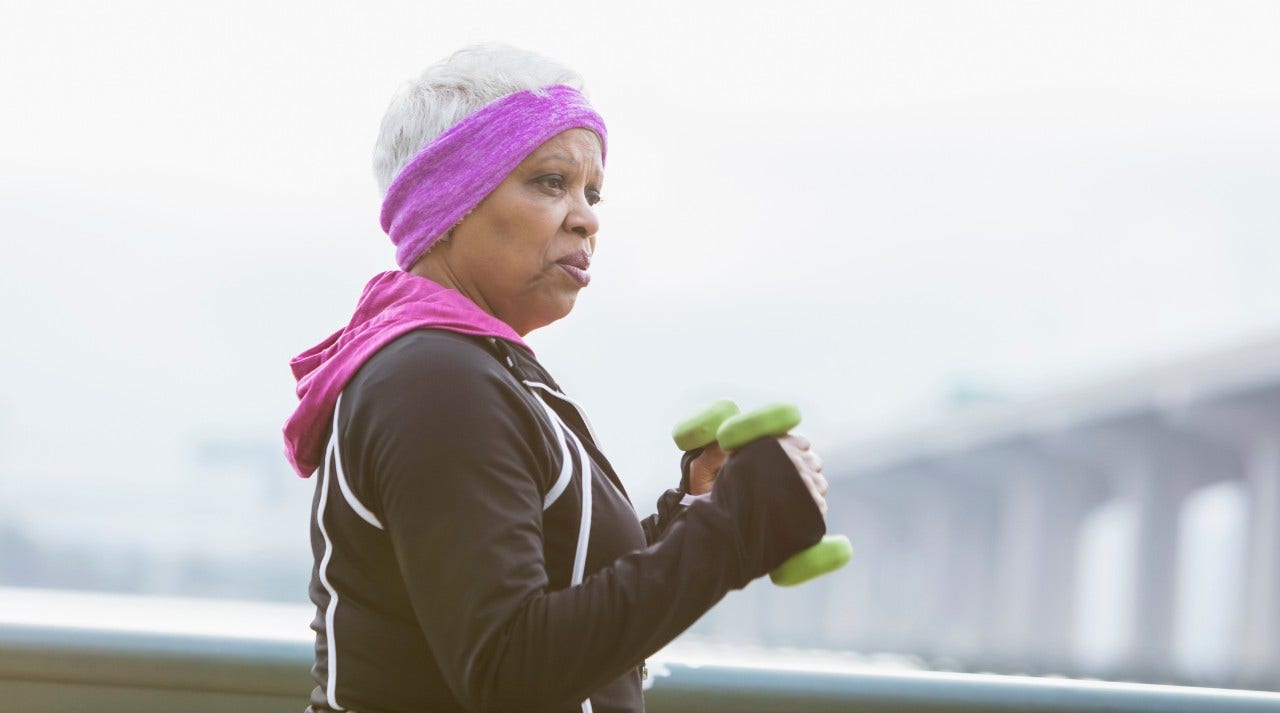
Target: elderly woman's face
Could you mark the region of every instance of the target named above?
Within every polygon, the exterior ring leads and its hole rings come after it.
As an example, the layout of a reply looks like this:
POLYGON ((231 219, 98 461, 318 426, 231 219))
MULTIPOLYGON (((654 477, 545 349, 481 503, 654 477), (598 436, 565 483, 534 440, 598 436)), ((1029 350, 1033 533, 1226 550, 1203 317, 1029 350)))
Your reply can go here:
POLYGON ((425 256, 434 264, 427 277, 447 277, 449 283, 491 314, 510 325, 520 336, 569 314, 579 292, 589 281, 587 269, 590 256, 594 253, 598 223, 593 207, 599 201, 603 178, 601 145, 596 133, 586 129, 571 129, 551 138, 527 157, 453 231, 453 238, 425 256), (430 274, 442 270, 444 275, 430 274))

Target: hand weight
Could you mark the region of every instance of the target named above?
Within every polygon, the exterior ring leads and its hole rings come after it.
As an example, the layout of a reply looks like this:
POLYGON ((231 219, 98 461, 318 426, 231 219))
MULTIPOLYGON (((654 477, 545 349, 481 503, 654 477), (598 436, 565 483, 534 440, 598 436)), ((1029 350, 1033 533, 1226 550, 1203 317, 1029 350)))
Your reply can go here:
MULTIPOLYGON (((689 451, 716 441, 725 452, 734 451, 760 438, 784 436, 801 422, 799 409, 789 404, 773 404, 742 415, 736 404, 728 399, 721 399, 677 425, 673 432, 673 438, 680 450, 689 451)), ((793 556, 769 574, 775 585, 793 586, 838 569, 846 564, 852 557, 852 545, 844 535, 826 535, 820 542, 793 556)))

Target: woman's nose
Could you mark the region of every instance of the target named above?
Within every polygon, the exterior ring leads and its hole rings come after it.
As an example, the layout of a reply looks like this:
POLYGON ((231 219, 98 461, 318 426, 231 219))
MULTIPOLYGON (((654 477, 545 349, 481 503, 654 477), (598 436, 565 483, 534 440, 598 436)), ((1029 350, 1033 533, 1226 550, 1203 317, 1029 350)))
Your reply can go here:
POLYGON ((566 218, 567 229, 585 238, 589 238, 595 235, 599 229, 599 220, 594 210, 584 198, 576 202, 574 207, 566 218))

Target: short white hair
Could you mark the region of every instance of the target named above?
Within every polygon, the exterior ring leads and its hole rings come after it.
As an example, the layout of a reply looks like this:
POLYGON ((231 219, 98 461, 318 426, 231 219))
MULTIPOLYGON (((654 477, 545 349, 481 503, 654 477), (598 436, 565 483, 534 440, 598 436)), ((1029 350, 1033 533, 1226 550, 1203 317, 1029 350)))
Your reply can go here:
POLYGON ((395 177, 414 156, 433 139, 481 107, 515 92, 561 84, 583 91, 583 80, 578 74, 551 60, 532 52, 501 44, 482 44, 468 47, 429 67, 415 80, 405 83, 393 98, 384 116, 373 154, 373 169, 380 191, 383 196, 395 177))

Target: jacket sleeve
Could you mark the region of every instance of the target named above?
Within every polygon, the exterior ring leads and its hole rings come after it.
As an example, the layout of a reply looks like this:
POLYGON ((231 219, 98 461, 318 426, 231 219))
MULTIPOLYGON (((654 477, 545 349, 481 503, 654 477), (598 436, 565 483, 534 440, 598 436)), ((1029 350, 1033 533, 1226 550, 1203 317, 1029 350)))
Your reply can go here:
POLYGON ((364 431, 354 436, 368 441, 366 461, 373 470, 376 496, 419 625, 455 697, 470 711, 537 710, 577 705, 593 691, 620 676, 686 629, 731 589, 740 588, 820 538, 826 529, 819 512, 777 440, 764 440, 742 449, 725 465, 711 498, 692 504, 655 545, 620 558, 571 588, 549 592, 542 542, 542 504, 546 464, 535 446, 544 440, 538 421, 515 391, 518 386, 475 366, 453 365, 434 360, 380 380, 368 390, 364 431))

